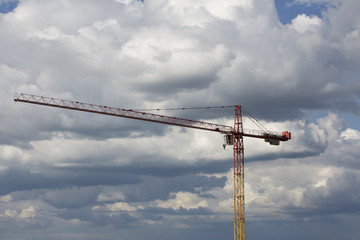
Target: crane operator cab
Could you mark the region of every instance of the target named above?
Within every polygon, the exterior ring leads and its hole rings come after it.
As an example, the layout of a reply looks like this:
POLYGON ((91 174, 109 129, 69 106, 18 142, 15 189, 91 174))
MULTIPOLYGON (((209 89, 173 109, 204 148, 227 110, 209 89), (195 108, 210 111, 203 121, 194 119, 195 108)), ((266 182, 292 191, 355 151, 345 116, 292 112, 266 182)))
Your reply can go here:
POLYGON ((227 145, 233 145, 234 143, 234 135, 230 134, 225 134, 224 136, 224 140, 223 147, 225 150, 226 146, 227 145))

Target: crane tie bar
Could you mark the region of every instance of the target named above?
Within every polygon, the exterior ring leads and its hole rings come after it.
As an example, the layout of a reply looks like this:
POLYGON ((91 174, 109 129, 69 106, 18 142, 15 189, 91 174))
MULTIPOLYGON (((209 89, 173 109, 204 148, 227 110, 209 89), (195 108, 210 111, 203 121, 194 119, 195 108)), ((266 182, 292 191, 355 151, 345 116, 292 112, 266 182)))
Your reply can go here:
POLYGON ((148 108, 136 109, 132 109, 130 110, 139 111, 163 111, 180 110, 194 110, 209 109, 232 108, 236 107, 236 105, 230 105, 228 106, 216 106, 198 107, 186 107, 168 108, 148 108))

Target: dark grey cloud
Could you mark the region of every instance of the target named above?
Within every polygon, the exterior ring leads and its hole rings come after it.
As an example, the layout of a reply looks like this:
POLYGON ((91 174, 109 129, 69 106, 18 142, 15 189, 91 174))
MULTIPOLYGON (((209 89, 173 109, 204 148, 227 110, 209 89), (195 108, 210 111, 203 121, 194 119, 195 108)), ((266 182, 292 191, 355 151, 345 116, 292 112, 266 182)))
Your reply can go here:
MULTIPOLYGON (((207 172, 206 167, 181 167, 173 166, 164 167, 157 165, 141 167, 136 165, 127 167, 103 167, 99 166, 89 167, 69 167, 55 168, 37 167, 36 171, 29 169, 13 169, 0 173, 1 183, 1 195, 5 195, 13 192, 22 191, 27 191, 39 189, 58 189, 58 191, 48 197, 48 201, 60 201, 60 195, 72 195, 70 194, 63 194, 63 192, 73 191, 77 194, 83 195, 87 192, 86 188, 84 193, 75 187, 86 187, 106 185, 115 186, 123 186, 125 192, 129 201, 146 200, 151 200, 157 198, 166 198, 169 192, 174 191, 187 191, 194 192, 196 187, 204 190, 223 186, 225 178, 206 177, 197 175, 199 172, 210 173, 226 171, 231 167, 230 164, 215 164, 210 164, 211 170, 207 172), (133 191, 135 184, 138 191, 133 191)), ((99 192, 89 193, 93 197, 85 197, 90 200, 94 200, 99 192)))
POLYGON ((141 177, 124 173, 120 174, 114 167, 108 168, 101 168, 96 167, 92 168, 76 168, 64 169, 38 168, 42 171, 36 171, 34 172, 29 169, 11 169, 0 174, 1 182, 1 195, 5 195, 17 191, 21 191, 39 189, 60 189, 75 186, 86 186, 111 185, 132 184, 142 182, 141 177))
POLYGON ((324 186, 313 188, 308 188, 304 195, 305 201, 308 201, 308 206, 312 206, 313 210, 319 214, 323 214, 352 213, 358 213, 360 210, 359 197, 360 199, 359 190, 359 175, 348 171, 341 174, 337 174, 329 178, 324 186))

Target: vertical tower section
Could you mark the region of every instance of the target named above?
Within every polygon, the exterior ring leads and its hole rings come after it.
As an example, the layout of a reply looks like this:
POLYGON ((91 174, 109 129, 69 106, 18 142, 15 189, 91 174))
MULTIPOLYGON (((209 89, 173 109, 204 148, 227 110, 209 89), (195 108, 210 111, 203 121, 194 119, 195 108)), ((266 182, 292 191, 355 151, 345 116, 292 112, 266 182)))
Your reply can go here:
POLYGON ((238 104, 235 108, 234 133, 233 157, 234 163, 233 169, 234 177, 234 240, 245 240, 245 206, 244 175, 244 153, 243 132, 242 115, 241 110, 241 106, 238 104))

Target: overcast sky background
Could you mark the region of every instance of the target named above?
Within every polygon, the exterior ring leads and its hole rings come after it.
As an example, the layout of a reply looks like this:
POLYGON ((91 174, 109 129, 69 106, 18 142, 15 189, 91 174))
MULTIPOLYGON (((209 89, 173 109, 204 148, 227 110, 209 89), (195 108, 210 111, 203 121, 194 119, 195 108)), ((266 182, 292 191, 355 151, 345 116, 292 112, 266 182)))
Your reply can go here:
MULTIPOLYGON (((275 131, 290 130, 294 138, 276 147, 257 139, 245 139, 246 183, 246 239, 251 240, 263 239, 360 240, 360 131, 360 78, 360 0, 226 0, 148 0, 144 2, 132 0, 59 0, 55 1, 33 0, 0 0, 0 240, 125 239, 160 240, 233 239, 233 207, 232 148, 222 149, 222 136, 215 133, 38 106, 13 102, 13 94, 22 92, 125 108, 158 108, 232 105, 241 104, 269 129, 275 131)), ((233 124, 233 109, 211 109, 213 110, 162 111, 163 114, 229 125, 233 124)), ((253 128, 252 123, 245 119, 245 128, 253 128)))

